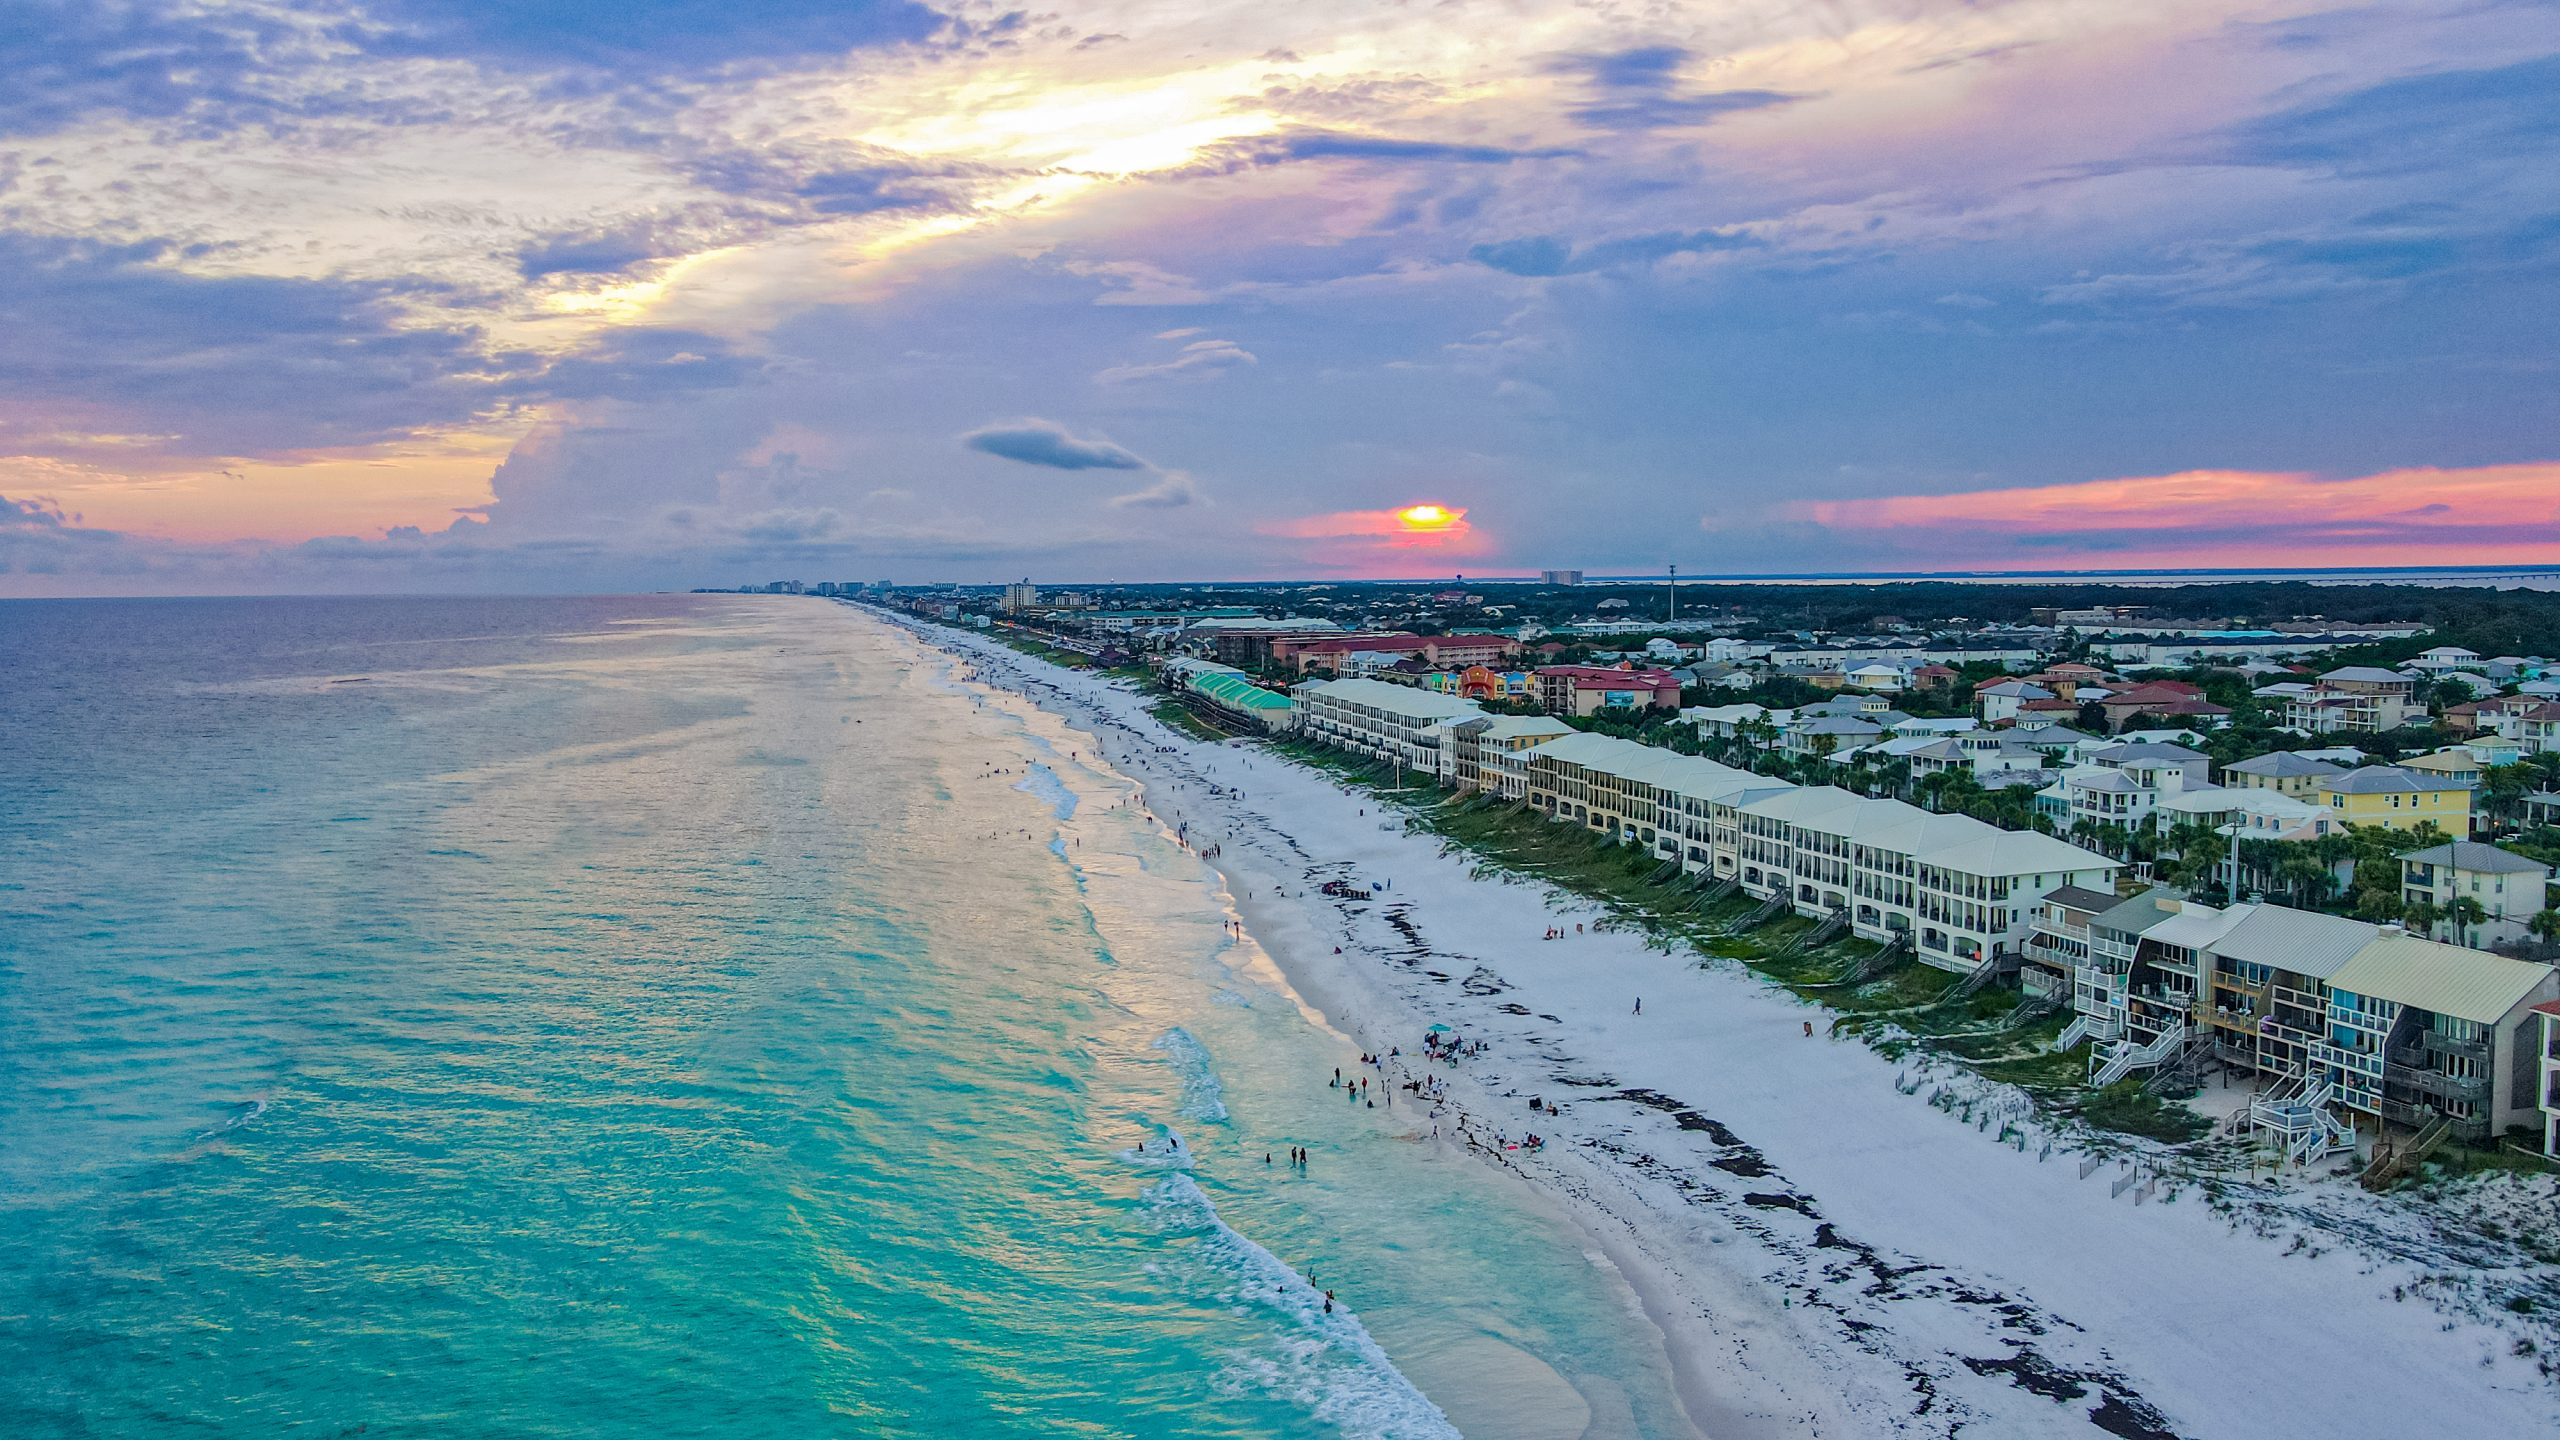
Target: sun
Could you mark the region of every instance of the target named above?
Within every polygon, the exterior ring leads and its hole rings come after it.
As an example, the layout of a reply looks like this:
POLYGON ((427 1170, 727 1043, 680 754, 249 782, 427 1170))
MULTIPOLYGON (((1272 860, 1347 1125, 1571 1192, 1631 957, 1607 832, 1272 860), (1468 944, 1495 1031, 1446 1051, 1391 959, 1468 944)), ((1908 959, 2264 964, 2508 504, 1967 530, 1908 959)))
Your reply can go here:
POLYGON ((1458 521, 1462 513, 1436 503, 1418 503, 1396 511, 1397 520, 1408 530, 1427 531, 1446 529, 1458 521))

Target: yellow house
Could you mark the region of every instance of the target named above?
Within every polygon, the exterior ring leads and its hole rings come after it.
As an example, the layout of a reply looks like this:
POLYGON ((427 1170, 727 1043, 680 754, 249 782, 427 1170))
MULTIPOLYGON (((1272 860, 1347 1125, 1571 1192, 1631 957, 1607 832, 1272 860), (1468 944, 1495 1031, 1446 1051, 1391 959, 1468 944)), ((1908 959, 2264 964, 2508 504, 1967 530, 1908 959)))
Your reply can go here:
POLYGON ((2317 800, 2345 823, 2408 831, 2430 822, 2452 839, 2468 839, 2471 834, 2471 789, 2467 783, 2443 775, 2390 766, 2378 765, 2316 780, 2317 800))

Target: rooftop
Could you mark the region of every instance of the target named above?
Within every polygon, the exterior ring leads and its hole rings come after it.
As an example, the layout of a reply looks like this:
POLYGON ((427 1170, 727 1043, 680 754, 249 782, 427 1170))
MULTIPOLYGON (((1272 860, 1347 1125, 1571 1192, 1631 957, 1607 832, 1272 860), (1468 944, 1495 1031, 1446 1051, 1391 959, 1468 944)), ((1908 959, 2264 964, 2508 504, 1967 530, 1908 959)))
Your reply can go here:
POLYGON ((2553 968, 2403 934, 2383 934, 2348 960, 2329 978, 2332 988, 2483 1024, 2495 1024, 2547 983, 2553 968))
POLYGON ((2514 874, 2549 872, 2550 866, 2491 844, 2462 840, 2405 854, 2401 858, 2405 864, 2434 864, 2468 872, 2514 874))
POLYGON ((2280 751, 2253 757, 2224 766, 2225 773, 2268 778, 2289 778, 2314 777, 2339 774, 2345 768, 2332 762, 2280 751))
POLYGON ((2466 783, 2449 777, 2425 774, 2394 766, 2373 766, 2323 778, 2317 784, 2323 792, 2346 794, 2379 794, 2433 792, 2470 789, 2466 783))

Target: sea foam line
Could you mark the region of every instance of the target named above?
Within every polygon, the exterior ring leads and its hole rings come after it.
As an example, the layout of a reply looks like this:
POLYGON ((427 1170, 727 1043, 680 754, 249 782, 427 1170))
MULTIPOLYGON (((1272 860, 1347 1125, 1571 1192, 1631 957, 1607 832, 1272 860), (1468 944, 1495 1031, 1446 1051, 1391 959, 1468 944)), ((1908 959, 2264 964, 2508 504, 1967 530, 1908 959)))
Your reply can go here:
POLYGON ((1404 1375, 1347 1306, 1326 1311, 1323 1292, 1259 1244, 1230 1227, 1189 1174, 1173 1174, 1147 1188, 1142 1195, 1160 1232, 1198 1236, 1176 1259, 1150 1268, 1217 1287, 1216 1296, 1238 1314, 1268 1316, 1276 1321, 1265 1352, 1234 1352, 1215 1383, 1230 1393, 1251 1389, 1303 1402, 1317 1419, 1358 1440, 1461 1440, 1447 1416, 1404 1375))
POLYGON ((1205 1046, 1186 1029, 1175 1025, 1154 1040, 1151 1048, 1164 1052, 1182 1082, 1182 1093, 1177 1112, 1187 1118, 1204 1123, 1219 1123, 1229 1119, 1229 1112, 1223 1101, 1223 1090, 1205 1046))

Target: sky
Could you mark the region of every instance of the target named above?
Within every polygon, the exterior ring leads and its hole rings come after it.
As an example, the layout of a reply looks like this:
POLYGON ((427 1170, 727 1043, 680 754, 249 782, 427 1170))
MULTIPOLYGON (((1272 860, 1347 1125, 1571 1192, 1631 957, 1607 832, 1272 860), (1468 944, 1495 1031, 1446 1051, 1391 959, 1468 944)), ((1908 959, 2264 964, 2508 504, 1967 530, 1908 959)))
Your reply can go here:
POLYGON ((816 579, 1113 581, 1653 572, 1703 574, 2560 563, 2560 4, 2493 0, 2336 5, 2174 0, 1292 0, 1102 0, 1036 9, 894 0, 17 0, 0 30, 0 595, 620 590, 816 579))

